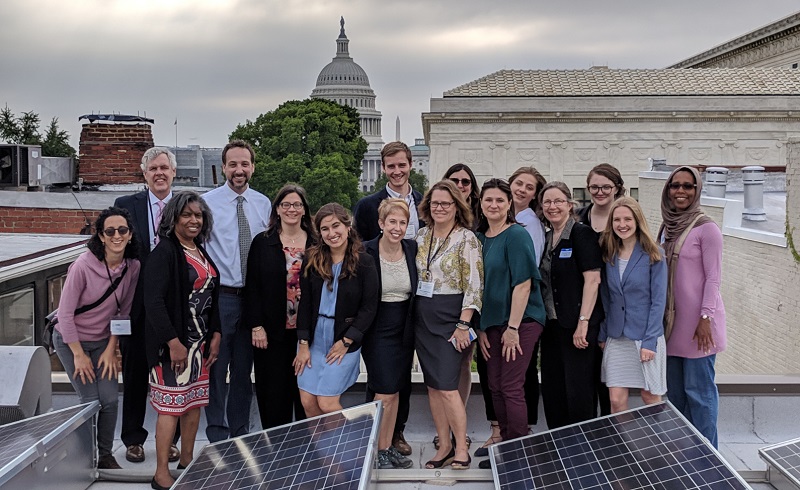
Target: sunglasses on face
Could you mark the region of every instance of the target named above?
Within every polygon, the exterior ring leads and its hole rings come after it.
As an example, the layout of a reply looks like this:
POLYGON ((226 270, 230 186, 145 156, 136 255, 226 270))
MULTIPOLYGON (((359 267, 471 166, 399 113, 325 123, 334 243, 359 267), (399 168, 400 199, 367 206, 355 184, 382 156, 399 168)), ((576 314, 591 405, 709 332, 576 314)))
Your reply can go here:
POLYGON ((464 188, 471 185, 471 180, 467 178, 457 179, 459 178, 451 178, 448 180, 450 180, 457 185, 461 184, 464 188))
POLYGON ((683 190, 688 191, 696 188, 697 186, 696 184, 686 183, 678 183, 674 182, 669 184, 669 188, 673 190, 677 190, 682 188, 683 190))
POLYGON ((114 236, 117 231, 121 235, 119 236, 124 236, 128 234, 130 230, 127 226, 121 226, 117 228, 110 227, 103 230, 103 232, 106 236, 110 238, 114 236))

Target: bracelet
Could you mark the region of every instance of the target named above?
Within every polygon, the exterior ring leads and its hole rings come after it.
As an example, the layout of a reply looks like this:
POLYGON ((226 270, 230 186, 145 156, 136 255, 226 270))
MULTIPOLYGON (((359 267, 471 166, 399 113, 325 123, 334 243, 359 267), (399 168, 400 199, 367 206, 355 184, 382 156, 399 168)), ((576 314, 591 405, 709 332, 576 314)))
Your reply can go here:
POLYGON ((251 329, 252 332, 257 332, 261 330, 263 330, 263 328, 262 326, 258 326, 251 329))
POLYGON ((514 326, 508 325, 507 328, 513 331, 519 332, 519 328, 518 326, 514 326))
POLYGON ((466 320, 458 320, 457 324, 459 324, 467 326, 468 328, 473 326, 471 322, 466 320))
POLYGON ((465 331, 469 330, 471 327, 464 325, 460 322, 456 324, 456 328, 460 330, 465 331))

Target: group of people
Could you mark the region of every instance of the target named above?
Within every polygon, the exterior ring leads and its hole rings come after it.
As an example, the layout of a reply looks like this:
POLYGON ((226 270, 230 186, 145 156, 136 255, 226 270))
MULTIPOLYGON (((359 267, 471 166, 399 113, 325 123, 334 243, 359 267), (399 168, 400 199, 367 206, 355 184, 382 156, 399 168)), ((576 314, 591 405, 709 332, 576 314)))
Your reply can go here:
POLYGON ((148 190, 121 198, 98 217, 87 251, 70 268, 60 302, 55 348, 82 401, 99 399, 102 406, 98 423, 99 468, 119 468, 110 451, 117 411, 117 343, 121 345, 124 386, 122 436, 129 461, 144 461, 144 412, 147 399, 159 414, 156 429, 157 468, 151 487, 168 488, 173 482, 167 463, 190 464, 202 406, 206 406, 207 436, 211 442, 248 433, 252 368, 261 423, 264 429, 342 409, 340 396, 357 381, 362 357, 367 369, 367 400, 381 400, 384 409, 378 439, 378 468, 409 468, 411 450, 402 433, 408 420, 413 352, 421 364, 435 428, 435 453, 425 468, 468 469, 472 462, 465 409, 472 382, 470 365, 475 357, 492 435, 474 454, 484 456, 490 444, 523 436, 537 421, 540 387, 549 429, 595 418, 628 409, 628 389, 639 389, 644 403, 656 403, 664 394, 715 446, 718 397, 714 377, 715 354, 725 348, 725 317, 719 289, 722 248, 720 229, 700 210, 701 177, 692 167, 680 167, 670 175, 662 195, 662 227, 652 235, 638 201, 626 195, 620 171, 608 164, 597 165, 586 178, 592 204, 578 211, 565 183, 548 181, 533 167, 521 167, 507 179, 490 178, 480 187, 470 167, 456 163, 423 195, 410 187, 411 151, 403 142, 387 143, 380 154, 388 185, 359 201, 351 213, 338 203, 325 204, 312 216, 304 188, 287 183, 271 201, 248 186, 255 154, 247 143, 233 140, 221 153, 226 183, 202 196, 190 191, 172 192, 175 158, 166 148, 148 149, 141 162, 148 190), (107 297, 88 311, 80 308, 107 297))

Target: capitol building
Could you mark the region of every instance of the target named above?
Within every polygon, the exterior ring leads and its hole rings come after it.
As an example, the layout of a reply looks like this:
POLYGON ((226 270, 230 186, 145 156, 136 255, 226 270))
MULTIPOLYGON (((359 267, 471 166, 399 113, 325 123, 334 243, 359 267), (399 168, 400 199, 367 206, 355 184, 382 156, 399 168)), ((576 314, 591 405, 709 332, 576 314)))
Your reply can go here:
POLYGON ((361 134, 369 145, 362 162, 362 174, 359 180, 359 186, 362 191, 372 191, 376 180, 381 175, 381 162, 380 153, 384 144, 381 134, 381 112, 376 109, 376 95, 370 86, 369 79, 364 69, 353 60, 349 53, 349 40, 345 33, 343 16, 340 21, 341 28, 336 43, 336 54, 332 61, 322 69, 317 78, 316 86, 311 93, 311 98, 327 99, 356 109, 360 117, 361 134))

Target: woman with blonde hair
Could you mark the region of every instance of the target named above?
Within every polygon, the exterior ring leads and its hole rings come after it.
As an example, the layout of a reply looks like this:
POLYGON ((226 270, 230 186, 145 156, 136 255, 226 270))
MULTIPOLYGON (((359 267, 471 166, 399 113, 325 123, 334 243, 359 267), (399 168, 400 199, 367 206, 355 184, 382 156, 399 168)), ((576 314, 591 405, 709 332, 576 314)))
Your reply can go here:
POLYGON ((628 409, 628 388, 639 388, 645 404, 658 403, 666 390, 666 344, 664 339, 663 316, 666 301, 667 273, 663 252, 652 237, 640 206, 632 197, 622 197, 612 204, 608 222, 601 241, 605 265, 601 287, 601 297, 606 316, 600 326, 598 342, 604 349, 601 378, 609 388, 612 414, 628 409))
POLYGON ((472 313, 480 311, 483 285, 483 268, 480 244, 471 229, 473 217, 470 208, 453 182, 444 180, 433 185, 420 204, 419 215, 428 225, 421 229, 417 237, 418 250, 416 260, 419 278, 415 301, 415 346, 423 371, 425 383, 428 388, 430 405, 439 441, 439 447, 433 459, 425 463, 428 469, 440 468, 451 463, 451 469, 468 469, 471 462, 467 447, 465 407, 458 390, 463 357, 472 355, 472 313), (452 431, 455 444, 449 439, 452 431))

